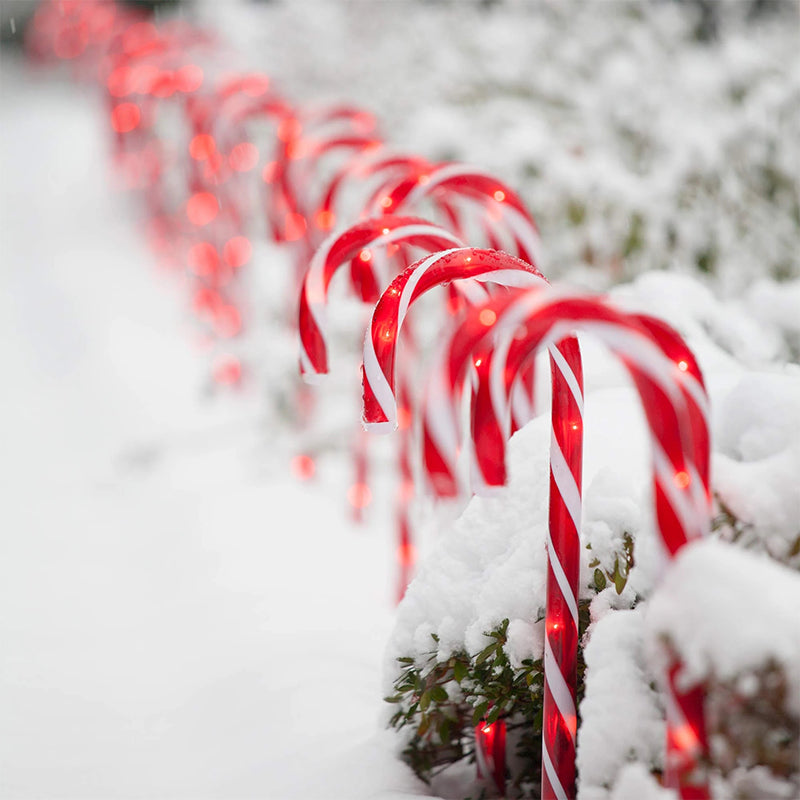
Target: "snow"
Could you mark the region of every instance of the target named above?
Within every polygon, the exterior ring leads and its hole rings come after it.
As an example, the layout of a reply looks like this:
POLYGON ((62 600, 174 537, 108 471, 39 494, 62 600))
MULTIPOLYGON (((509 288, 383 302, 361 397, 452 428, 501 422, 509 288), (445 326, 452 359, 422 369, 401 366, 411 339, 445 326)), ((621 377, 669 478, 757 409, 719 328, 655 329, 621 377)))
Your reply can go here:
MULTIPOLYGON (((100 103, 87 89, 49 75, 31 76, 3 54, 0 356, 6 366, 0 428, 4 448, 0 676, 0 792, 11 797, 129 797, 405 798, 429 792, 396 757, 397 738, 384 730, 382 702, 398 655, 422 655, 439 635, 439 657, 485 646, 485 632, 509 617, 507 650, 512 666, 541 655, 549 424, 540 416, 510 442, 510 487, 496 498, 474 498, 465 509, 416 509, 425 522, 422 568, 395 616, 388 475, 381 476, 367 527, 354 529, 342 502, 350 470, 344 436, 351 436, 357 390, 352 373, 334 368, 317 423, 299 437, 291 426, 297 343, 284 326, 279 286, 287 255, 259 241, 253 261, 270 267, 249 277, 251 331, 238 351, 252 367, 240 393, 216 393, 208 380, 210 356, 195 340, 179 275, 154 267, 131 198, 112 191, 100 103), (315 481, 300 483, 289 475, 292 455, 309 450, 318 457, 315 481)), ((651 684, 659 675, 658 633, 682 642, 688 677, 735 677, 776 658, 800 696, 796 574, 765 556, 793 563, 800 508, 800 345, 796 171, 800 138, 800 58, 791 9, 745 27, 735 3, 720 12, 725 35, 712 46, 692 41, 692 16, 673 4, 508 3, 488 14, 476 4, 371 3, 259 4, 201 0, 196 13, 232 42, 230 61, 264 68, 292 100, 353 100, 376 112, 395 146, 434 158, 456 157, 495 172, 521 192, 536 214, 546 246, 544 273, 600 289, 627 279, 611 293, 622 306, 664 316, 682 332, 700 360, 712 397, 714 491, 737 522, 721 525, 717 541, 693 546, 668 570, 649 513, 648 449, 641 412, 622 368, 591 340, 583 342, 587 375, 583 595, 591 596, 592 557, 610 571, 627 532, 636 538, 636 562, 621 595, 611 586, 593 597, 579 756, 581 800, 667 800, 648 770, 661 763, 662 722, 651 684)), ((349 349, 353 309, 341 305, 331 315, 339 352, 349 349)), ((721 789, 764 790, 771 779, 750 770, 721 789)), ((456 776, 437 785, 451 797, 468 785, 456 776)))
POLYGON ((787 705, 794 714, 800 713, 800 627, 797 623, 797 604, 800 599, 800 581, 796 572, 762 555, 754 554, 731 545, 711 540, 693 544, 682 551, 649 602, 646 613, 648 646, 654 650, 657 641, 669 641, 681 657, 683 666, 677 685, 690 686, 712 676, 723 681, 732 680, 774 662, 784 671, 788 682, 787 705))
POLYGON ((5 366, 0 423, 3 511, 0 577, 0 705, 0 794, 6 797, 137 797, 402 798, 424 794, 424 788, 394 755, 394 738, 381 727, 380 664, 392 617, 393 574, 388 520, 376 513, 367 529, 352 527, 343 500, 348 468, 345 454, 320 456, 316 481, 298 484, 288 472, 292 449, 265 426, 263 399, 255 387, 233 396, 207 396, 208 354, 193 345, 177 276, 158 271, 135 222, 136 209, 110 186, 99 103, 83 89, 29 76, 4 57, 3 147, 2 264, 0 355, 5 366))

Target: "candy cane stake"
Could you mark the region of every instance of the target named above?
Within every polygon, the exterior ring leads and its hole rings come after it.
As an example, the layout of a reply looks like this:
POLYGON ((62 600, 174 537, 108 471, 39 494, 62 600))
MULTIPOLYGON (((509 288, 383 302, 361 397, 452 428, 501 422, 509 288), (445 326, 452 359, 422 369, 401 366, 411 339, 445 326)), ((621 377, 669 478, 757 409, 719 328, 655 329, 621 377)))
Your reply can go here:
MULTIPOLYGON (((658 530, 671 557, 687 542, 707 532, 710 522, 708 410, 702 378, 694 358, 680 336, 659 320, 618 311, 600 299, 557 292, 527 293, 501 308, 490 301, 486 308, 498 313, 496 337, 503 346, 493 362, 489 380, 503 389, 509 377, 539 348, 562 337, 565 332, 579 329, 599 337, 626 366, 640 395, 649 426, 653 452, 654 505, 658 530)), ((577 647, 577 610, 572 594, 564 591, 565 564, 559 563, 560 547, 550 537, 545 650, 545 697, 543 735, 543 797, 564 799, 574 795, 575 698, 570 696, 568 670, 577 647), (552 594, 561 601, 553 605, 552 594)), ((698 770, 699 758, 707 751, 701 694, 696 687, 688 691, 676 686, 680 668, 677 664, 669 673, 667 778, 685 798, 708 797, 708 788, 698 770)), ((554 499, 561 499, 572 517, 580 514, 579 496, 575 496, 557 451, 561 449, 558 429, 581 423, 568 413, 554 423, 551 457, 551 528, 554 499)), ((566 561, 577 560, 577 553, 563 552, 566 561)))
POLYGON ((301 345, 300 360, 302 374, 306 381, 313 382, 328 372, 328 361, 324 314, 330 284, 337 270, 351 259, 362 256, 365 265, 371 260, 373 249, 399 243, 435 250, 461 245, 460 241, 451 233, 420 218, 387 216, 360 222, 344 231, 331 235, 315 253, 302 284, 299 306, 299 329, 301 345))
POLYGON ((363 374, 363 425, 369 430, 380 433, 388 433, 397 428, 397 406, 395 398, 395 363, 398 335, 411 304, 429 289, 454 281, 470 279, 481 282, 490 282, 509 287, 531 287, 541 280, 541 274, 528 263, 496 251, 472 248, 459 248, 432 255, 415 263, 393 281, 381 297, 373 312, 369 328, 365 336, 363 374))

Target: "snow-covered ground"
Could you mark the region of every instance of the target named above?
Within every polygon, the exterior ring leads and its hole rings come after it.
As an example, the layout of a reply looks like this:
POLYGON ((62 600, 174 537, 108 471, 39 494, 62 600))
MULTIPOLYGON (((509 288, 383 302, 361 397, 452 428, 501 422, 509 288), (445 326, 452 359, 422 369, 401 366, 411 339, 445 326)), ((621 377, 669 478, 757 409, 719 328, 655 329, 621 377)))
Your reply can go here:
POLYGON ((0 794, 7 798, 48 797, 387 798, 419 793, 421 784, 393 756, 393 737, 380 727, 382 656, 391 623, 394 585, 388 532, 379 524, 355 529, 343 508, 342 454, 321 465, 316 481, 301 484, 289 474, 290 450, 268 446, 256 397, 204 398, 208 358, 192 345, 175 277, 159 274, 136 226, 130 200, 112 190, 98 102, 84 87, 29 76, 6 56, 3 61, 0 315, 2 498, 0 581, 0 794))

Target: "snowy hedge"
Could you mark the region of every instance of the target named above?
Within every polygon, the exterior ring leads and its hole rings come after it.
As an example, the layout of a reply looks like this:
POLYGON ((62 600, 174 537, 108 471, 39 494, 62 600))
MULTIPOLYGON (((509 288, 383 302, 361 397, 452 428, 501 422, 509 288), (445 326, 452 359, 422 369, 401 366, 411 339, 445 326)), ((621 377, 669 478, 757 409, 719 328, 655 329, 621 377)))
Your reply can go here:
MULTIPOLYGON (((759 327, 743 304, 717 301, 694 280, 657 273, 611 292, 619 303, 651 313, 658 310, 682 332, 697 355, 709 386, 714 434, 713 487, 718 502, 712 542, 690 547, 651 598, 663 562, 649 510, 648 442, 638 402, 620 367, 588 338, 583 343, 587 375, 582 597, 584 631, 579 700, 578 766, 580 798, 658 797, 662 791, 655 779, 663 765, 664 711, 657 687, 665 645, 678 651, 693 675, 707 684, 714 779, 726 793, 789 798, 800 788, 800 773, 791 757, 800 745, 800 627, 795 623, 800 600, 800 488, 800 369, 784 362, 786 348, 779 316, 772 327, 759 327)), ((403 730, 405 759, 436 788, 453 770, 447 766, 473 757, 471 726, 491 712, 509 721, 509 767, 515 793, 537 797, 543 633, 548 476, 549 419, 545 413, 521 430, 511 441, 509 486, 499 497, 473 498, 460 517, 444 529, 402 604, 387 654, 386 686, 392 723, 403 730)))

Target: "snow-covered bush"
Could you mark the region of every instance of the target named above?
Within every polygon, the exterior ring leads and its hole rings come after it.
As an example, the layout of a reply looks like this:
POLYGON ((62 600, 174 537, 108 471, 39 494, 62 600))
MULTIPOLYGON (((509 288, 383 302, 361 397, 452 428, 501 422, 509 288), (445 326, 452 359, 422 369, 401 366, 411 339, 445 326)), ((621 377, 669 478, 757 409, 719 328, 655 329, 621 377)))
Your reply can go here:
MULTIPOLYGON (((706 682, 713 776, 722 796, 755 796, 791 797, 800 779, 790 760, 799 747, 797 699, 800 695, 800 628, 793 621, 800 595, 797 553, 800 513, 800 370, 781 361, 786 351, 775 328, 760 328, 739 301, 718 301, 695 280, 658 273, 614 290, 617 301, 629 308, 661 313, 686 336, 703 369, 711 398, 714 452, 712 478, 717 501, 712 544, 691 546, 650 600, 664 567, 650 508, 647 437, 638 402, 620 367, 589 339, 582 341, 587 383, 582 585, 583 626, 578 745, 579 797, 588 799, 660 797, 657 777, 664 765, 664 708, 658 688, 665 642, 680 653, 692 678, 706 682), (630 771, 633 761, 646 771, 630 771)), ((444 529, 407 593, 387 652, 386 693, 391 696, 392 724, 402 729, 405 758, 440 791, 446 765, 471 758, 471 725, 480 718, 509 715, 509 771, 516 793, 536 797, 539 755, 548 474, 549 419, 543 414, 518 433, 509 444, 509 485, 500 497, 473 498, 459 518, 444 529)))
MULTIPOLYGON (((353 99, 376 111, 399 147, 433 158, 453 158, 489 169, 520 191, 539 222, 547 249, 543 272, 600 286, 657 268, 709 275, 726 293, 739 290, 761 277, 800 277, 800 196, 796 177, 800 160, 800 11, 795 1, 767 3, 773 12, 752 16, 750 3, 586 2, 424 3, 413 4, 354 0, 348 3, 318 2, 310 15, 305 4, 270 4, 259 9, 242 5, 242 14, 251 23, 231 29, 231 3, 224 4, 225 30, 241 38, 241 46, 294 97, 353 99), (715 37, 697 36, 703 24, 700 6, 713 6, 715 37), (313 41, 314 59, 295 58, 313 41)), ((220 4, 206 0, 206 14, 223 16, 220 4)))

